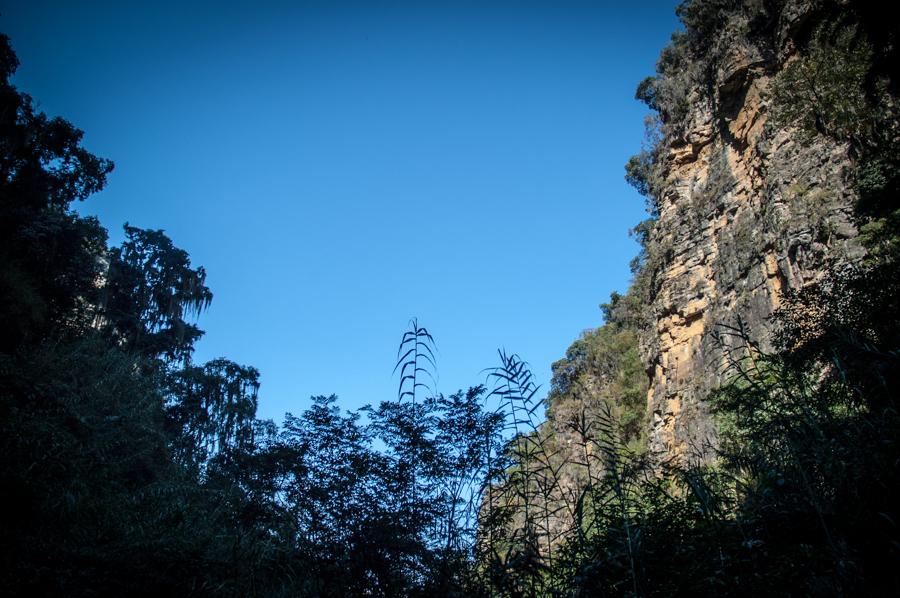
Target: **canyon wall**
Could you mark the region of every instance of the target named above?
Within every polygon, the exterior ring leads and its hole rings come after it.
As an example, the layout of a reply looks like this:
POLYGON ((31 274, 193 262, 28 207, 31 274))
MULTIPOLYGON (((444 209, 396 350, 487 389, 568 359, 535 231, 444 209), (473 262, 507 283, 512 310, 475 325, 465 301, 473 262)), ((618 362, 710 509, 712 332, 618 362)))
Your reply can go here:
POLYGON ((810 140, 791 128, 771 126, 770 119, 772 81, 795 58, 802 39, 807 37, 822 9, 814 2, 788 2, 767 11, 748 2, 730 12, 719 28, 705 38, 705 71, 673 83, 687 85, 685 110, 677 116, 665 115, 655 150, 655 198, 658 215, 645 243, 652 255, 644 265, 649 282, 647 314, 639 342, 648 377, 649 447, 652 453, 683 462, 708 460, 715 443, 715 430, 706 398, 729 377, 729 349, 742 342, 734 328, 741 328, 765 350, 770 346, 771 317, 785 291, 798 289, 819 277, 828 261, 858 258, 861 254, 852 217, 855 199, 848 146, 820 136, 810 140))

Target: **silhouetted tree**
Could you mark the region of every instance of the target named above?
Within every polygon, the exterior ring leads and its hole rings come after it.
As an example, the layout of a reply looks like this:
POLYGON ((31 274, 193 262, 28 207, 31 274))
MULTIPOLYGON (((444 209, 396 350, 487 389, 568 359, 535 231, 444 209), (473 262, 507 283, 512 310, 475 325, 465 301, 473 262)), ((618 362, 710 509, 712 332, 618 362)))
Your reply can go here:
POLYGON ((101 257, 107 236, 95 219, 80 217, 69 211, 70 204, 102 189, 113 166, 111 162, 96 157, 80 146, 83 133, 61 118, 50 118, 35 110, 31 97, 18 91, 9 81, 19 64, 6 35, 0 35, 0 305, 0 328, 4 329, 0 350, 12 352, 23 343, 35 343, 64 328, 89 326, 99 277, 103 271, 101 257))
POLYGON ((174 246, 171 240, 161 231, 142 230, 125 224, 126 239, 122 246, 109 250, 109 268, 104 287, 104 315, 112 332, 130 350, 151 358, 160 358, 170 362, 179 362, 189 358, 194 343, 203 334, 197 326, 186 319, 192 316, 196 316, 212 302, 212 293, 205 285, 205 272, 203 268, 192 269, 187 252, 174 246))

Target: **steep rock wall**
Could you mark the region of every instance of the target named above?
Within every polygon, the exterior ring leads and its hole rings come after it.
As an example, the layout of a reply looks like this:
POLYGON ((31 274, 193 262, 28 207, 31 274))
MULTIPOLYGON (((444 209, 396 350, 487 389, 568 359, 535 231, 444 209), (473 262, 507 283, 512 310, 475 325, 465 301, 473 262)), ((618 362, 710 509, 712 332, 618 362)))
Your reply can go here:
POLYGON ((647 398, 650 448, 655 454, 683 462, 708 459, 715 444, 715 429, 706 399, 727 377, 729 348, 738 343, 731 327, 743 326, 751 339, 767 348, 771 332, 770 317, 786 289, 797 289, 819 277, 827 260, 853 259, 861 254, 851 214, 854 198, 847 147, 821 138, 802 141, 794 131, 767 126, 770 105, 769 90, 774 76, 796 55, 797 37, 804 35, 818 8, 812 3, 786 2, 774 16, 764 36, 749 37, 740 16, 715 34, 713 57, 705 86, 696 86, 688 96, 689 109, 677 128, 669 126, 658 146, 658 218, 649 236, 660 258, 644 267, 653 268, 647 323, 641 335, 641 349, 650 384, 647 398))

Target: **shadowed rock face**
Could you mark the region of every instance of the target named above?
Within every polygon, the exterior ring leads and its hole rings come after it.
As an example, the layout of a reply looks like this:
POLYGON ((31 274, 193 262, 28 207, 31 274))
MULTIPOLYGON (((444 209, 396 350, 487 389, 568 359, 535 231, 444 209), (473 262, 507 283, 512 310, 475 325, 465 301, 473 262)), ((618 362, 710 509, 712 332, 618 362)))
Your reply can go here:
POLYGON ((812 142, 800 139, 793 131, 767 126, 768 90, 775 75, 797 55, 798 37, 817 16, 812 3, 788 2, 769 21, 768 29, 750 38, 740 17, 716 33, 707 83, 689 91, 689 110, 678 127, 668 127, 661 142, 659 217, 650 238, 664 254, 654 267, 648 324, 641 334, 641 350, 650 383, 647 399, 650 420, 649 443, 653 453, 682 462, 709 459, 716 443, 715 430, 705 398, 726 379, 728 347, 736 343, 726 327, 743 323, 752 339, 767 349, 771 331, 769 320, 784 291, 803 287, 820 276, 826 261, 855 259, 862 255, 851 216, 854 201, 848 148, 821 137, 812 142))

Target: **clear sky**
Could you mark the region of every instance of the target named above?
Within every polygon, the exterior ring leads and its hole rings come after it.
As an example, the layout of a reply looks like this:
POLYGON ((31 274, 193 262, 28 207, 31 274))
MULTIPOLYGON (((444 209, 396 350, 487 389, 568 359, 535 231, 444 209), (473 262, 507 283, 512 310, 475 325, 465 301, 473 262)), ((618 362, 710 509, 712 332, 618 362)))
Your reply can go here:
POLYGON ((117 163, 107 188, 78 209, 100 217, 115 244, 122 240, 121 224, 163 229, 206 270, 215 299, 199 323, 207 331, 195 355, 197 361, 223 356, 261 369, 260 416, 280 420, 284 411, 300 412, 314 395, 337 393, 346 409, 395 397, 398 379, 391 374, 400 337, 413 315, 436 336, 441 393, 484 382, 483 369, 496 365, 500 346, 527 359, 546 392, 551 366, 582 331, 602 323, 598 304, 629 284, 628 262, 638 250, 627 230, 644 217, 642 199, 623 182, 624 162, 641 148, 645 108, 632 98, 638 81, 652 73, 657 55, 677 26, 673 2, 459 1, 186 2, 0 1, 0 30, 9 35, 22 65, 13 81, 51 115, 61 115, 86 132, 85 147, 117 163))

